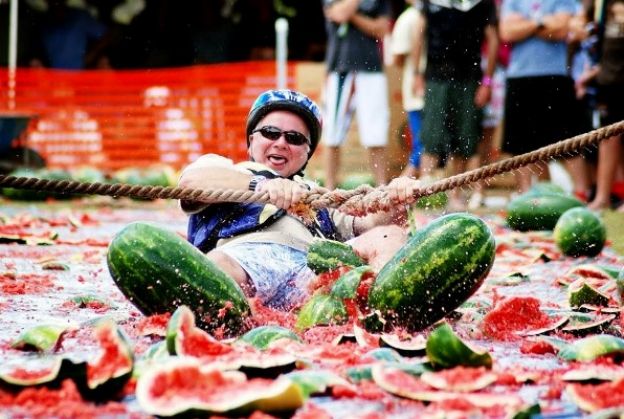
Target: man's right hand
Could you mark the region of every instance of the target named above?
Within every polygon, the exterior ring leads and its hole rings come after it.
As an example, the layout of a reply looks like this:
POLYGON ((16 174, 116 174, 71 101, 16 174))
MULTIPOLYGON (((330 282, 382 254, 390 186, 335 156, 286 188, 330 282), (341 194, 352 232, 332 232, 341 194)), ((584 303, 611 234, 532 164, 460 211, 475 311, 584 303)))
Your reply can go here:
POLYGON ((282 209, 287 210, 308 195, 309 190, 305 185, 288 179, 280 178, 273 179, 269 179, 260 184, 256 191, 259 192, 268 192, 270 203, 282 209))

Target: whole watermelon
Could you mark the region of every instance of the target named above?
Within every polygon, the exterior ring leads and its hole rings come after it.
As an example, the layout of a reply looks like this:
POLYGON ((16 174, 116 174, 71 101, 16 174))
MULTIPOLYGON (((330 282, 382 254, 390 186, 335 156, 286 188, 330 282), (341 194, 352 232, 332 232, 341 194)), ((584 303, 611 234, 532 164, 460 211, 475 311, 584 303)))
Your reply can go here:
POLYGON ((493 235, 488 226, 481 219, 466 213, 455 213, 438 218, 416 232, 408 241, 382 269, 377 276, 369 292, 368 301, 370 310, 379 310, 386 321, 391 325, 398 325, 411 330, 421 330, 429 326, 456 308, 476 291, 492 267, 495 255, 495 243, 493 235))
POLYGON ((595 256, 599 254, 603 248, 606 240, 606 228, 600 217, 593 212, 583 207, 579 207, 570 209, 563 213, 557 222, 554 229, 554 236, 555 242, 561 251, 566 255, 575 257, 582 256, 595 256))
POLYGON ((115 236, 108 248, 107 261, 110 274, 121 291, 143 314, 149 315, 174 311, 178 306, 185 305, 190 307, 196 316, 198 326, 209 330, 226 325, 228 334, 238 334, 245 325, 245 319, 250 315, 250 307, 242 290, 234 280, 220 269, 195 247, 175 233, 152 224, 141 222, 136 222, 128 225, 115 236))
POLYGON ((571 208, 584 206, 582 202, 573 197, 559 194, 546 194, 538 195, 530 193, 526 193, 517 197, 510 202, 507 207, 507 224, 513 229, 521 231, 544 230, 552 230, 560 217, 564 212, 571 208))

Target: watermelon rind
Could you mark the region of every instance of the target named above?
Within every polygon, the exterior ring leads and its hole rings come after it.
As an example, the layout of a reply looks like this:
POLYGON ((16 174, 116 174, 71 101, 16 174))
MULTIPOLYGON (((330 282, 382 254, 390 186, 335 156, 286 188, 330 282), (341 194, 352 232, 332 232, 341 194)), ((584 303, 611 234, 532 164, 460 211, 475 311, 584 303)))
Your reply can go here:
POLYGON ((371 267, 367 265, 363 265, 355 268, 345 273, 338 278, 331 288, 330 294, 339 298, 346 299, 354 299, 357 295, 357 290, 363 277, 367 273, 372 273, 373 271, 371 267))
POLYGON ((427 339, 426 348, 426 353, 429 360, 433 367, 437 369, 452 368, 457 366, 476 367, 482 366, 491 369, 493 362, 491 355, 486 351, 477 349, 470 346, 459 338, 454 332, 448 323, 443 323, 432 331, 427 339))
POLYGON ((273 325, 267 325, 263 326, 260 326, 250 330, 240 337, 238 338, 237 342, 242 342, 250 345, 258 349, 263 350, 267 349, 275 342, 284 339, 286 339, 298 342, 302 342, 299 336, 289 329, 281 326, 273 325))
POLYGON ((284 375, 293 382, 298 385, 304 397, 307 398, 313 395, 317 395, 326 393, 328 389, 337 385, 345 387, 349 387, 350 383, 340 376, 332 372, 324 370, 311 370, 300 370, 291 372, 284 375))
POLYGON ((134 351, 130 340, 123 330, 111 318, 102 318, 94 324, 93 328, 99 344, 102 350, 97 358, 88 362, 86 366, 86 382, 78 379, 77 386, 84 398, 97 400, 107 399, 116 395, 124 386, 132 375, 134 364, 134 351))
POLYGON ((19 388, 40 385, 52 385, 58 383, 66 371, 71 370, 69 361, 60 356, 45 356, 36 358, 20 359, 18 363, 5 363, 0 370, 0 384, 2 387, 15 388, 19 388), (19 376, 23 372, 28 372, 28 377, 19 376))
POLYGON ((449 383, 446 379, 443 372, 436 371, 423 373, 420 378, 423 382, 436 389, 445 391, 464 392, 471 392, 483 389, 496 382, 498 375, 484 368, 474 370, 480 370, 480 375, 471 378, 462 382, 453 383, 449 383))
POLYGON ((52 350, 57 347, 63 334, 68 330, 68 326, 62 325, 45 324, 33 327, 22 332, 14 342, 12 342, 11 347, 15 349, 28 350, 33 350, 41 352, 52 350))
POLYGON ((316 293, 304 304, 298 314, 295 326, 296 330, 304 330, 314 326, 325 325, 325 326, 334 325, 340 325, 345 323, 348 319, 348 313, 342 300, 330 294, 316 293))
POLYGON ((569 285, 568 290, 568 299, 570 307, 579 307, 585 304, 600 306, 608 306, 610 300, 609 296, 602 292, 602 291, 591 284, 589 284, 585 278, 579 278, 569 285))
POLYGON ((168 322, 166 331, 165 340, 169 355, 194 356, 200 357, 204 355, 212 356, 225 351, 230 352, 231 348, 220 342, 207 332, 201 329, 196 326, 196 317, 189 307, 182 305, 175 310, 168 322), (186 342, 191 342, 193 349, 198 349, 199 353, 194 353, 187 346, 186 342))
POLYGON ((166 417, 184 414, 193 415, 215 414, 224 415, 243 415, 257 410, 268 413, 293 411, 303 405, 305 399, 300 387, 291 380, 284 376, 274 380, 249 381, 244 374, 238 371, 219 371, 203 365, 197 360, 192 358, 171 358, 170 360, 146 371, 137 381, 136 398, 141 408, 149 414, 166 417), (213 392, 220 395, 210 400, 206 400, 213 392), (182 379, 183 389, 176 389, 175 384, 179 384, 182 379), (165 387, 162 386, 161 380, 165 381, 165 387))
POLYGON ((562 348, 558 353, 559 357, 567 361, 580 361, 585 362, 592 361, 597 358, 602 356, 616 354, 624 354, 624 339, 608 334, 601 334, 582 338, 562 348))

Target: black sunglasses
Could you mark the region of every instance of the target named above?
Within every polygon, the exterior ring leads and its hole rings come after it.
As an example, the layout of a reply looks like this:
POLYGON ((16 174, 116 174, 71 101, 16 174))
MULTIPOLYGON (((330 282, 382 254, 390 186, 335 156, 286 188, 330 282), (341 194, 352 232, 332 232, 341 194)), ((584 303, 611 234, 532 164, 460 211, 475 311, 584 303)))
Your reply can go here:
POLYGON ((297 131, 285 131, 278 128, 274 126, 266 126, 253 130, 252 133, 260 132, 262 136, 272 141, 276 141, 283 135, 287 143, 291 145, 297 145, 310 144, 310 140, 303 134, 297 131))

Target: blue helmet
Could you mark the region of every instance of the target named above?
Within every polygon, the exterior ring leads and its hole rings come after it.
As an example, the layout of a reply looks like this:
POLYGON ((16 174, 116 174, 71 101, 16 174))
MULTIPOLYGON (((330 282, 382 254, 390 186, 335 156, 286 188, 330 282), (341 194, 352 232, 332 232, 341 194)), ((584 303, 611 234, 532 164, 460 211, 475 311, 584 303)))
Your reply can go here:
POLYGON ((249 137, 260 120, 269 113, 276 110, 284 110, 292 112, 301 117, 307 126, 310 133, 310 141, 311 143, 309 155, 312 155, 318 144, 321 135, 322 125, 321 113, 319 107, 307 96, 299 92, 282 88, 281 90, 269 90, 260 94, 254 102, 247 117, 246 129, 247 143, 249 147, 249 137))

